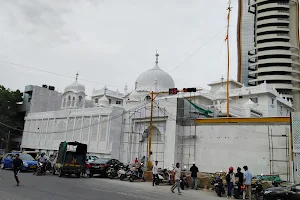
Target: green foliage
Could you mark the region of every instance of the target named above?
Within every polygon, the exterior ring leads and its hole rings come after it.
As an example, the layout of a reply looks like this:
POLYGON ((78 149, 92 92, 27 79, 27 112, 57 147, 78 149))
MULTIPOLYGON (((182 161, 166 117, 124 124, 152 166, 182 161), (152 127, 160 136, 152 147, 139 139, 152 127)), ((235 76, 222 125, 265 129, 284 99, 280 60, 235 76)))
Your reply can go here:
MULTIPOLYGON (((22 99, 22 94, 19 90, 13 91, 1 85, 0 86, 0 122, 4 123, 8 125, 19 129, 23 129, 24 119, 19 115, 17 111, 18 107, 18 103, 22 102, 23 98, 22 99)), ((0 125, 0 136, 2 135, 3 137, 3 132, 8 133, 9 129, 12 133, 13 130, 12 130, 7 127, 0 125)), ((20 134, 22 133, 17 133, 20 134)))

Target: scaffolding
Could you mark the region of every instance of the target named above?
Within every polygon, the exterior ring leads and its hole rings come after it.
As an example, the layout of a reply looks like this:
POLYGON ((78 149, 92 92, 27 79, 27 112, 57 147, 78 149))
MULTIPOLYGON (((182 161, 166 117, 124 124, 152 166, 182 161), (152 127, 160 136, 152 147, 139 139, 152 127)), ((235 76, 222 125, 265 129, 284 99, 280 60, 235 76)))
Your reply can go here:
MULTIPOLYGON (((185 166, 189 169, 192 165, 192 163, 196 161, 196 137, 197 139, 196 130, 196 123, 195 125, 194 121, 196 118, 195 114, 198 115, 195 110, 194 103, 191 101, 192 97, 191 92, 190 95, 189 99, 182 99, 181 103, 179 99, 178 101, 178 106, 179 114, 181 110, 181 115, 177 118, 177 122, 181 125, 177 125, 177 136, 178 140, 177 149, 177 160, 179 161, 180 165, 184 167, 185 166), (187 126, 189 130, 185 131, 187 126), (184 105, 187 104, 187 106, 184 105)), ((195 100, 195 95, 194 98, 195 100)))
POLYGON ((286 181, 290 182, 290 153, 289 134, 290 134, 288 129, 285 130, 287 131, 283 134, 273 134, 273 129, 268 126, 268 133, 269 149, 269 153, 270 161, 269 159, 270 174, 273 175, 286 176, 286 181), (275 171, 280 167, 277 166, 281 166, 283 165, 287 166, 286 167, 286 171, 284 172, 275 171), (284 147, 278 147, 279 145, 274 144, 274 138, 276 138, 277 142, 285 143, 284 147), (285 159, 281 157, 280 156, 280 155, 284 155, 285 159))
MULTIPOLYGON (((119 156, 125 158, 128 163, 132 163, 137 157, 139 161, 145 156, 146 158, 147 156, 149 140, 148 136, 149 134, 149 124, 150 108, 148 104, 142 105, 142 107, 132 111, 128 111, 125 115, 125 119, 123 119, 123 130, 120 138, 122 145, 120 149, 119 156)), ((166 119, 165 113, 162 115, 160 110, 159 103, 155 103, 158 105, 153 107, 153 124, 152 147, 152 151, 153 153, 151 157, 152 161, 156 160, 160 163, 158 164, 164 166, 164 157, 165 139, 165 135, 159 131, 159 127, 163 124, 166 119)))

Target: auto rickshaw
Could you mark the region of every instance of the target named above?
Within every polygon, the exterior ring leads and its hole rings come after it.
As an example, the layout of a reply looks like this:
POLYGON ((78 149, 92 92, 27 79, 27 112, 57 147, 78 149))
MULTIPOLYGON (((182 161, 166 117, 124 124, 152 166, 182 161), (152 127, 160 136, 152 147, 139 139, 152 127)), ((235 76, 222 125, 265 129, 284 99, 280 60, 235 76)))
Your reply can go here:
POLYGON ((69 175, 74 174, 79 178, 84 170, 87 151, 87 146, 88 145, 77 142, 61 142, 59 148, 58 154, 53 169, 53 173, 54 175, 57 171, 58 172, 60 178, 61 177, 65 175, 69 175))

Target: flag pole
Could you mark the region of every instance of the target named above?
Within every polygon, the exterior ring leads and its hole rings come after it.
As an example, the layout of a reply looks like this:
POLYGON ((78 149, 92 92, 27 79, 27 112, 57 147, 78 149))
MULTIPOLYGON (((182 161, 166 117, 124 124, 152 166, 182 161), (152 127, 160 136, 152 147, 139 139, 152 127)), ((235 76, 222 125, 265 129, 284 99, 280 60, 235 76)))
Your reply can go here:
POLYGON ((226 114, 228 118, 229 116, 229 87, 230 71, 230 53, 229 36, 230 19, 231 9, 231 0, 228 0, 228 6, 227 11, 228 9, 227 22, 227 31, 225 40, 227 43, 227 74, 226 91, 226 102, 227 100, 226 107, 226 114))

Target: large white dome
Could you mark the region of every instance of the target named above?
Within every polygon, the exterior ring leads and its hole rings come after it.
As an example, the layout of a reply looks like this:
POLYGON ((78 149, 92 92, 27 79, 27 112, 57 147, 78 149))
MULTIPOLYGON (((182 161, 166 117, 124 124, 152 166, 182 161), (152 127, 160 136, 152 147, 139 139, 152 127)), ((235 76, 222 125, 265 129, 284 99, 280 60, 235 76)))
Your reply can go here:
POLYGON ((68 92, 80 93, 81 92, 85 93, 85 86, 80 84, 76 81, 74 83, 66 87, 64 91, 65 93, 68 92))
POLYGON ((157 66, 159 65, 155 65, 152 69, 148 70, 140 75, 139 76, 136 81, 137 85, 137 91, 154 91, 158 92, 167 91, 170 89, 168 88, 174 88, 175 86, 173 79, 168 73, 162 70, 157 66))

